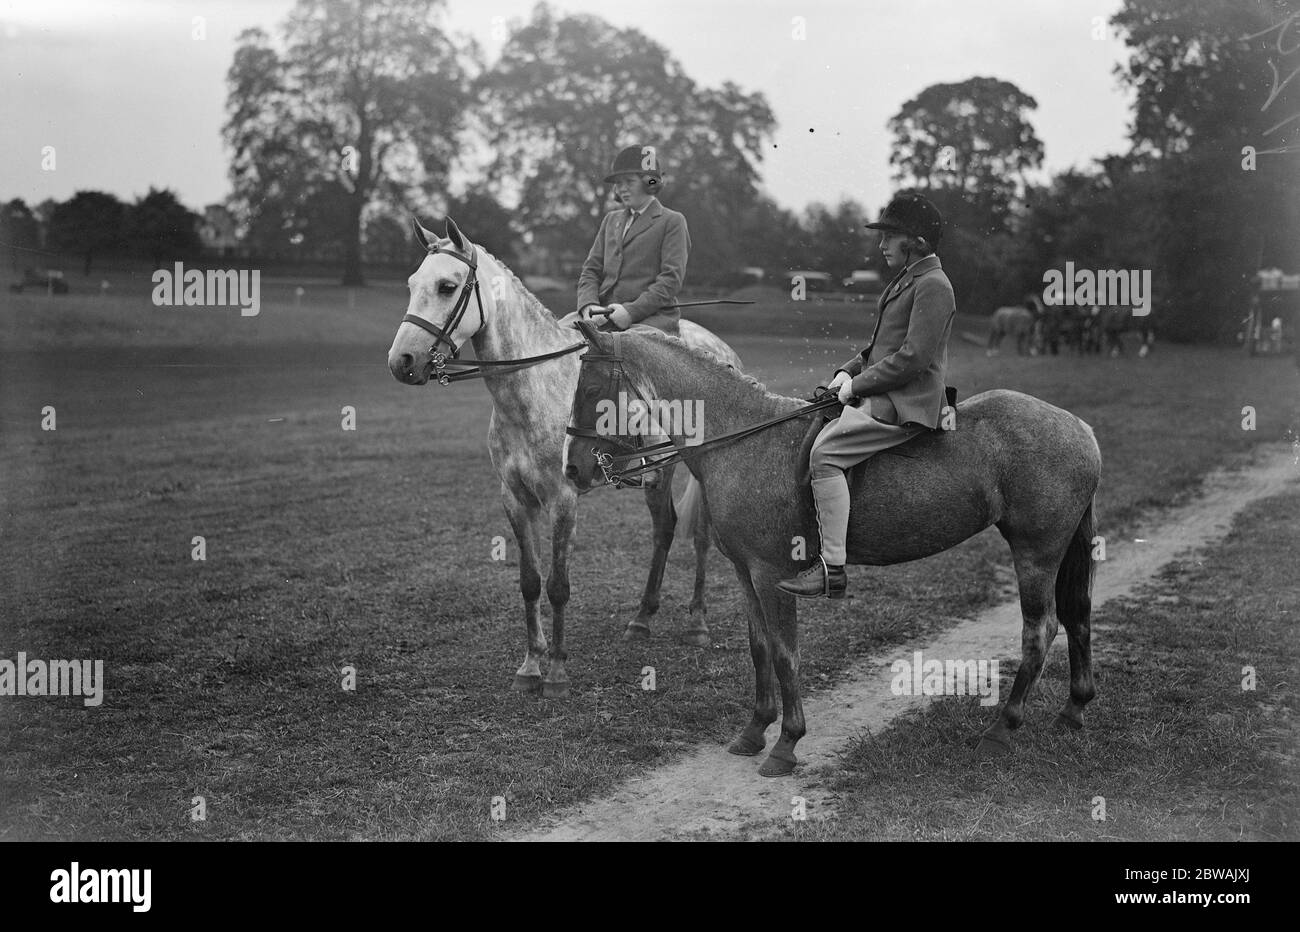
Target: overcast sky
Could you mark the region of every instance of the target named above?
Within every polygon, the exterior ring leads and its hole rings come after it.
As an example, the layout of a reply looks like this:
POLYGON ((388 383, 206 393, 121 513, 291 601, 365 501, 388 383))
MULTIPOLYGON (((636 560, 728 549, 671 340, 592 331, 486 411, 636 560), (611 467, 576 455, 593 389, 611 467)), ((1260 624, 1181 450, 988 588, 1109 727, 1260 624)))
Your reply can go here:
MULTIPOLYGON (((620 27, 635 27, 668 48, 697 83, 714 87, 727 79, 766 95, 780 124, 763 166, 765 187, 780 203, 794 209, 850 196, 877 210, 891 192, 886 122, 905 101, 931 84, 984 76, 1010 81, 1039 102, 1030 119, 1045 147, 1045 169, 1054 172, 1124 148, 1129 98, 1117 85, 1112 69, 1125 58, 1122 42, 1093 36, 1095 16, 1110 19, 1118 0, 556 0, 559 12, 595 12, 620 27), (800 16, 807 38, 794 39, 800 16)), ((31 204, 91 187, 133 200, 152 186, 172 188, 193 209, 222 200, 228 192, 227 159, 220 137, 226 93, 225 77, 240 30, 257 24, 274 33, 292 5, 291 0, 0 0, 0 197, 22 197, 31 204), (55 146, 56 169, 42 171, 42 149, 55 146), (206 39, 191 38, 195 16, 205 19, 206 39)), ((527 19, 535 0, 451 0, 447 26, 454 33, 470 33, 495 57, 494 18, 527 19)))

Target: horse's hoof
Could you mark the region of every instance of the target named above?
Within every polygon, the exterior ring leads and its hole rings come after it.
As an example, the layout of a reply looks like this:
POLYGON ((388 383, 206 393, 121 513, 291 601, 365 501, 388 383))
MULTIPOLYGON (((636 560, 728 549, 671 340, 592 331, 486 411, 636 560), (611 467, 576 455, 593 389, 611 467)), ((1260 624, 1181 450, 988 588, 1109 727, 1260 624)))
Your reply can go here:
POLYGON ((707 629, 692 629, 685 632, 682 637, 684 643, 696 647, 709 647, 711 644, 711 635, 707 629))
POLYGON ((534 693, 541 689, 542 681, 540 675, 523 675, 516 673, 511 686, 511 690, 529 693, 534 693))
POLYGON ((1081 715, 1077 716, 1073 716, 1064 711, 1057 714, 1055 721, 1057 727, 1073 730, 1082 730, 1085 726, 1081 715))
POLYGON ((623 641, 628 642, 633 642, 646 641, 650 640, 651 634, 649 626, 639 621, 634 621, 629 623, 622 636, 623 641))
POLYGON ((761 740, 756 741, 741 734, 727 748, 728 752, 734 755, 741 756, 755 756, 764 748, 764 742, 761 740))
POLYGON ((998 738, 991 738, 987 735, 982 735, 976 748, 976 758, 982 760, 990 760, 1008 756, 1011 752, 1010 744, 998 738))
POLYGON ((543 681, 541 686, 543 698, 553 699, 560 698, 566 698, 569 694, 569 685, 568 681, 543 681))
POLYGON ((788 759, 777 757, 771 752, 759 769, 759 774, 764 777, 779 777, 791 775, 796 767, 797 759, 788 759))

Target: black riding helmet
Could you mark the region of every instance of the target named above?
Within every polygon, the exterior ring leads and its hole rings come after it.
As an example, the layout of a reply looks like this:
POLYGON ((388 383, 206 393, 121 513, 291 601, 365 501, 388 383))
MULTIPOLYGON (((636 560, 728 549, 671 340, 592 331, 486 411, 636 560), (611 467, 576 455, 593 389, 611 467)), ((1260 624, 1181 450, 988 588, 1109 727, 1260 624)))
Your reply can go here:
POLYGON ((864 224, 866 228, 892 232, 901 232, 926 239, 931 248, 937 248, 942 236, 943 222, 938 208, 927 198, 917 193, 896 195, 887 206, 877 222, 864 224))

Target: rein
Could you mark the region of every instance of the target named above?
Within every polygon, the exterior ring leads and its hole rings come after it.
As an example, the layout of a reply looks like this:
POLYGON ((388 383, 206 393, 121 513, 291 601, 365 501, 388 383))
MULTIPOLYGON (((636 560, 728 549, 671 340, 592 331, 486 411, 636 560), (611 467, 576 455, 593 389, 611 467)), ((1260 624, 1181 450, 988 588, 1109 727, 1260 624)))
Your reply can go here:
POLYGON ((452 361, 458 359, 461 347, 457 346, 451 336, 465 315, 472 292, 480 319, 479 330, 486 323, 477 276, 477 261, 474 255, 461 253, 433 242, 427 246, 428 254, 445 254, 467 264, 469 274, 456 303, 440 328, 420 317, 408 313, 401 319, 430 333, 435 339, 428 352, 438 384, 445 386, 455 382, 518 371, 583 349, 588 344, 581 342, 553 352, 512 360, 477 360, 473 363, 449 362, 446 355, 437 349, 440 342, 448 347, 452 361))
MULTIPOLYGON (((805 399, 806 404, 794 411, 737 429, 694 445, 682 445, 671 439, 649 446, 642 446, 640 434, 631 445, 620 436, 604 435, 593 428, 566 425, 566 434, 575 437, 606 440, 629 452, 616 455, 591 449, 606 481, 618 488, 640 488, 644 485, 643 475, 683 462, 686 453, 700 453, 756 434, 784 422, 835 407, 841 407, 837 394, 821 388, 811 399, 805 399), (639 460, 646 461, 629 468, 622 468, 639 460), (657 458, 650 462, 651 455, 657 458)), ((580 364, 611 363, 616 366, 615 390, 626 380, 639 400, 650 409, 650 405, 626 375, 622 356, 617 354, 588 353, 581 357, 580 364)), ((575 390, 575 404, 578 396, 575 390)))

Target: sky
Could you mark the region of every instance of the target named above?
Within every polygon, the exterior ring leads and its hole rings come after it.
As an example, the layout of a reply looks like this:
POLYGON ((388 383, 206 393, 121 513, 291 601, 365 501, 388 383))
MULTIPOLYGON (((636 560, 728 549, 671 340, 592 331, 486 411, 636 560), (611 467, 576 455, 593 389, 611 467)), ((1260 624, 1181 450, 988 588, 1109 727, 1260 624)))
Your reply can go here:
MULTIPOLYGON (((727 80, 766 95, 779 124, 761 169, 765 189, 783 206, 798 210, 815 201, 831 204, 846 196, 878 210, 892 193, 887 122, 903 103, 931 84, 984 76, 1010 81, 1039 103, 1029 117, 1045 149, 1043 177, 1125 149, 1131 96, 1118 86, 1113 69, 1126 58, 1124 45, 1106 30, 1098 39, 1097 17, 1108 21, 1121 0, 595 0, 552 0, 559 13, 596 13, 619 27, 638 29, 667 48, 697 84, 714 87, 727 80)), ((31 204, 93 188, 134 200, 153 186, 170 188, 194 210, 228 195, 228 156, 220 137, 226 97, 225 77, 241 30, 259 25, 274 35, 293 3, 284 0, 0 0, 0 198, 21 197, 31 204)), ((450 33, 473 35, 492 58, 501 47, 501 23, 528 19, 535 0, 450 0, 445 23, 450 33)))

